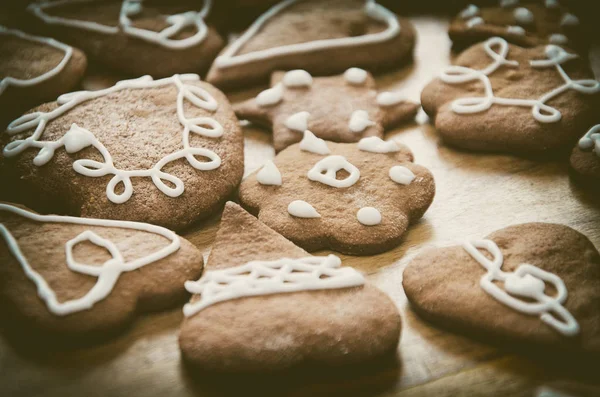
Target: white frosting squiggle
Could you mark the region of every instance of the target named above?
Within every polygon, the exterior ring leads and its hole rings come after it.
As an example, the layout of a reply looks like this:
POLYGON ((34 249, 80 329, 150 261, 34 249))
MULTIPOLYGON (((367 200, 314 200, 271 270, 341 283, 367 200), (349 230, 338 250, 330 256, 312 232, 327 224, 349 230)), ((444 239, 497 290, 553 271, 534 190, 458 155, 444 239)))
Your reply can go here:
POLYGON ((578 334, 580 330, 579 324, 571 314, 563 305, 567 298, 567 289, 561 278, 552 273, 543 270, 531 264, 522 264, 513 272, 505 272, 501 270, 503 263, 503 255, 498 246, 492 240, 472 240, 464 243, 463 248, 488 271, 480 280, 480 285, 483 290, 499 302, 519 312, 530 315, 539 315, 541 320, 565 336, 572 336, 578 334), (552 297, 544 293, 546 283, 551 283, 557 292, 556 296, 552 297), (478 250, 483 248, 493 256, 491 261, 478 250), (503 283, 503 289, 493 282, 498 281, 503 283), (525 298, 534 302, 519 299, 518 297, 525 298))
POLYGON ((165 228, 149 224, 136 222, 49 215, 39 215, 11 205, 0 203, 0 212, 5 211, 36 222, 49 223, 60 223, 126 229, 148 232, 162 236, 170 241, 169 245, 144 257, 127 262, 123 257, 116 244, 109 240, 103 238, 91 231, 87 230, 67 242, 65 246, 67 267, 74 272, 97 278, 96 283, 83 297, 59 303, 55 293, 42 276, 32 268, 22 252, 16 239, 4 225, 0 223, 0 235, 5 241, 10 252, 20 264, 25 274, 37 287, 38 296, 45 302, 49 312, 59 316, 63 316, 77 312, 90 309, 98 302, 104 299, 110 294, 122 273, 137 270, 144 266, 162 259, 170 255, 180 248, 180 239, 176 234, 165 228), (104 248, 110 253, 111 258, 100 266, 89 264, 80 263, 75 260, 73 254, 73 248, 78 244, 87 241, 104 248))
POLYGON ((596 155, 600 157, 600 124, 598 124, 589 129, 583 138, 580 139, 578 145, 583 150, 593 150, 596 154, 596 155))
POLYGON ((115 34, 121 31, 128 35, 171 49, 182 49, 189 48, 198 44, 204 40, 208 31, 204 19, 210 11, 212 0, 204 0, 204 5, 200 11, 190 11, 179 14, 163 16, 164 20, 169 26, 159 32, 134 27, 130 17, 141 13, 143 9, 143 0, 123 0, 119 17, 118 26, 109 26, 94 22, 54 16, 47 14, 45 10, 65 5, 90 2, 93 0, 59 0, 31 4, 27 9, 46 23, 73 27, 105 34, 115 34), (179 40, 172 38, 190 27, 195 27, 196 33, 192 36, 179 40))
POLYGON ((242 47, 260 31, 265 23, 287 8, 296 3, 299 0, 284 0, 274 6, 256 20, 239 39, 229 47, 215 60, 214 65, 218 68, 226 68, 285 55, 306 53, 323 49, 345 47, 351 47, 374 43, 384 42, 400 34, 400 26, 395 14, 372 0, 367 0, 364 9, 365 13, 370 17, 387 25, 387 29, 380 32, 353 37, 326 39, 288 45, 236 55, 242 47))
POLYGON ((201 294, 200 299, 185 305, 183 311, 186 317, 192 316, 209 306, 221 302, 244 297, 257 296, 304 291, 347 288, 365 285, 365 279, 359 272, 350 267, 341 267, 341 261, 335 254, 324 257, 313 256, 297 259, 284 258, 272 261, 252 261, 240 266, 232 267, 220 270, 208 271, 199 281, 189 281, 184 284, 187 291, 193 294, 201 294))
POLYGON ((340 155, 331 155, 319 161, 308 171, 307 176, 310 180, 319 182, 332 187, 339 188, 346 188, 355 184, 360 179, 360 171, 344 157, 340 155), (345 179, 336 179, 337 172, 342 170, 344 170, 350 174, 345 179))
POLYGON ((28 87, 36 85, 48 80, 61 72, 72 57, 73 49, 69 46, 50 38, 48 38, 33 36, 17 30, 9 29, 0 25, 0 35, 11 35, 28 41, 40 43, 62 50, 65 54, 62 60, 51 70, 33 78, 29 79, 21 79, 10 77, 10 76, 0 79, 0 96, 8 86, 28 87))
POLYGON ((210 138, 220 138, 223 134, 223 128, 215 119, 208 117, 186 118, 184 111, 184 98, 195 106, 210 111, 215 111, 219 103, 203 88, 184 83, 199 80, 199 75, 190 74, 174 76, 154 81, 149 75, 136 79, 120 81, 115 86, 102 90, 73 92, 60 96, 57 101, 60 106, 47 113, 37 112, 26 114, 10 123, 7 129, 9 135, 20 133, 35 127, 35 131, 29 138, 12 141, 3 148, 3 155, 8 158, 17 156, 29 148, 40 148, 38 154, 32 162, 37 166, 42 166, 52 159, 56 150, 64 146, 67 153, 74 153, 92 145, 102 156, 104 162, 88 159, 78 159, 72 165, 77 173, 90 177, 101 177, 107 175, 114 175, 106 187, 107 196, 112 203, 120 204, 129 200, 133 193, 132 177, 150 177, 157 188, 170 197, 178 197, 184 192, 184 183, 177 177, 161 170, 168 164, 184 157, 190 165, 198 170, 206 171, 218 168, 221 163, 220 157, 209 149, 189 146, 190 133, 194 133, 210 138), (164 157, 151 168, 144 170, 123 170, 116 167, 108 150, 91 132, 75 124, 57 141, 41 141, 47 123, 59 117, 83 102, 111 94, 126 89, 139 89, 160 87, 172 84, 178 88, 177 103, 177 116, 183 128, 182 135, 182 149, 164 157), (119 194, 115 190, 119 184, 123 185, 123 192, 119 194), (195 156, 209 158, 208 162, 198 161, 195 156), (174 187, 167 185, 164 181, 170 182, 174 187))
POLYGON ((530 65, 534 68, 541 68, 554 67, 566 83, 535 99, 519 99, 495 97, 489 76, 502 66, 516 67, 520 65, 515 60, 507 60, 508 44, 503 38, 495 37, 487 40, 483 45, 484 51, 494 60, 486 69, 479 70, 457 65, 453 65, 445 69, 440 76, 441 80, 448 84, 460 84, 479 79, 484 84, 485 93, 484 97, 465 97, 454 100, 451 107, 454 112, 460 114, 467 114, 481 112, 489 109, 495 104, 509 106, 531 107, 533 116, 537 120, 544 123, 558 122, 562 115, 558 110, 546 104, 550 100, 568 90, 574 90, 583 94, 592 94, 600 92, 600 82, 592 79, 584 80, 572 80, 563 69, 561 65, 569 60, 577 58, 577 55, 568 53, 563 49, 555 45, 547 45, 546 50, 547 59, 530 61, 530 65), (493 46, 499 46, 499 52, 494 51, 493 46))

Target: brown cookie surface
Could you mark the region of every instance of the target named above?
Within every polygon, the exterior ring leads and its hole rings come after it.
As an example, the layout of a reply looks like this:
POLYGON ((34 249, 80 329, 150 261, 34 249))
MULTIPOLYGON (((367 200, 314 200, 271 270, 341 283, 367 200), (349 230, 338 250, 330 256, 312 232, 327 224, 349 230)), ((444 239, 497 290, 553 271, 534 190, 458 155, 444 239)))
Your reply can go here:
POLYGON ((81 49, 93 60, 118 71, 136 76, 148 74, 157 77, 165 77, 177 73, 193 72, 204 73, 224 44, 223 40, 213 27, 207 26, 204 20, 210 13, 210 2, 179 0, 167 2, 157 0, 140 2, 127 0, 111 0, 102 2, 83 0, 70 0, 66 1, 55 1, 31 5, 28 10, 43 24, 42 29, 49 34, 81 49))
POLYGON ((11 125, 4 135, 2 166, 4 173, 16 178, 25 202, 50 211, 63 211, 77 216, 141 221, 179 229, 209 215, 220 206, 239 184, 243 171, 243 138, 236 118, 225 96, 209 84, 199 81, 197 75, 183 75, 159 80, 148 78, 121 81, 111 88, 100 91, 85 91, 62 96, 60 101, 40 106, 11 125))
POLYGON ((33 36, 17 30, 4 28, 0 24, 0 105, 2 112, 0 119, 0 127, 4 128, 12 119, 28 109, 49 100, 53 100, 61 94, 72 90, 82 78, 87 66, 86 56, 79 50, 45 37, 33 36))
POLYGON ((270 89, 248 100, 233 107, 238 117, 272 129, 275 150, 279 151, 292 144, 301 141, 304 131, 308 129, 321 139, 337 142, 356 142, 367 136, 383 137, 384 130, 413 119, 419 108, 418 104, 403 99, 400 92, 384 92, 378 93, 375 89, 375 83, 370 73, 358 68, 350 68, 343 75, 327 77, 313 77, 304 70, 296 70, 285 73, 277 72, 272 75, 270 89))
MULTIPOLYGON (((419 314, 441 325, 476 333, 495 341, 518 343, 519 345, 540 346, 555 349, 600 354, 600 255, 594 246, 585 236, 566 226, 555 224, 530 223, 507 227, 495 232, 486 238, 494 243, 503 257, 499 259, 501 271, 510 276, 506 282, 494 277, 492 282, 501 290, 508 290, 511 279, 515 289, 532 289, 546 296, 544 300, 556 308, 559 304, 564 309, 536 310, 531 308, 541 300, 513 292, 505 294, 528 304, 532 314, 519 311, 495 298, 481 287, 487 271, 464 247, 456 246, 429 250, 418 256, 408 265, 403 274, 403 287, 411 304, 419 314), (549 314, 559 321, 564 323, 569 315, 578 323, 578 331, 574 333, 560 331, 542 319, 549 314), (526 270, 524 264, 529 264, 560 278, 566 288, 563 298, 557 290, 553 277, 546 275, 540 278, 539 271, 526 270), (568 315, 561 314, 557 310, 567 310, 568 315), (545 281, 539 286, 540 279, 545 281)), ((488 262, 488 277, 494 259, 499 257, 480 248, 480 252, 488 262)))
POLYGON ((37 331, 43 339, 80 340, 99 338, 121 329, 140 313, 160 310, 176 304, 186 297, 184 281, 201 275, 203 267, 203 256, 192 244, 165 229, 150 225, 92 219, 51 216, 41 216, 5 203, 0 203, 0 298, 8 313, 16 313, 26 326, 37 331), (28 265, 40 280, 25 270, 28 265), (90 269, 70 268, 79 265, 90 269), (116 267, 124 271, 115 274, 116 267), (72 262, 68 258, 68 254, 72 254, 72 262), (24 264, 19 258, 20 254, 24 259, 24 264), (36 287, 41 283, 47 286, 36 287))
MULTIPOLYGON (((312 365, 337 365, 355 363, 374 358, 394 350, 398 344, 401 324, 397 309, 391 300, 374 286, 366 285, 346 288, 293 292, 240 298, 214 304, 185 319, 182 325, 179 341, 183 357, 187 361, 204 369, 238 372, 253 372, 283 370, 305 363, 312 365)), ((227 203, 207 265, 208 270, 226 269, 257 260, 276 260, 282 258, 301 258, 309 256, 306 252, 260 222, 235 204, 227 203)), ((191 302, 197 301, 201 297, 194 295, 191 302)))
POLYGON ((310 251, 326 248, 353 255, 366 255, 386 251, 398 245, 409 224, 419 219, 432 202, 435 192, 434 177, 426 168, 413 163, 413 155, 407 147, 393 142, 385 142, 376 137, 366 138, 358 144, 348 144, 320 141, 307 131, 303 142, 291 146, 280 152, 273 162, 247 177, 241 184, 239 194, 242 205, 257 216, 261 221, 298 245, 310 251), (315 153, 313 147, 304 146, 308 142, 324 145, 327 152, 315 153), (273 184, 270 176, 276 169, 280 176, 280 184, 273 184), (374 147, 391 151, 379 153, 374 151, 374 147), (362 144, 367 146, 361 151, 362 144))
POLYGON ((405 62, 411 59, 415 38, 414 28, 408 20, 400 19, 393 13, 373 1, 345 0, 324 1, 318 0, 295 1, 289 0, 278 3, 257 19, 243 35, 222 52, 213 64, 207 77, 208 81, 218 86, 237 88, 241 85, 248 85, 267 80, 272 72, 278 70, 303 69, 315 75, 324 75, 338 73, 354 66, 373 70, 382 70, 405 62))
POLYGON ((444 70, 439 77, 427 85, 420 96, 423 108, 434 120, 436 129, 444 141, 451 145, 470 150, 513 153, 533 155, 563 151, 574 143, 596 118, 595 114, 600 96, 600 83, 593 79, 593 74, 583 58, 578 57, 568 49, 553 45, 535 47, 528 49, 507 43, 503 38, 493 38, 468 48, 456 59, 455 64, 444 70))
POLYGON ((571 154, 570 161, 571 168, 573 172, 573 176, 584 185, 593 189, 600 189, 600 133, 600 125, 596 125, 590 129, 574 148, 571 154))

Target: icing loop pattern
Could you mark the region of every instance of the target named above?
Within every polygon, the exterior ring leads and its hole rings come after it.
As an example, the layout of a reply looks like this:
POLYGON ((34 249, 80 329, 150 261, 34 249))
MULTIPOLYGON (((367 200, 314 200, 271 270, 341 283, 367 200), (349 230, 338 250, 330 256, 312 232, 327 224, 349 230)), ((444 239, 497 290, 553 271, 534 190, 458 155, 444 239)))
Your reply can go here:
POLYGON ((118 26, 109 26, 94 22, 54 16, 47 14, 45 10, 64 5, 82 3, 88 3, 92 0, 58 0, 31 4, 28 9, 46 23, 69 26, 106 34, 116 34, 121 31, 128 35, 172 49, 183 49, 192 47, 202 42, 206 37, 208 30, 204 20, 210 11, 212 0, 204 0, 204 5, 200 11, 189 11, 184 13, 162 16, 169 26, 159 32, 135 27, 132 25, 131 17, 138 15, 143 11, 143 0, 123 0, 119 17, 118 26), (193 26, 196 34, 179 40, 172 38, 193 26))
POLYGON ((346 188, 355 184, 360 179, 360 172, 355 166, 346 160, 346 158, 340 155, 333 155, 325 158, 316 163, 310 171, 309 169, 307 176, 310 180, 320 182, 331 187, 342 188, 346 188), (337 172, 342 170, 344 170, 350 174, 343 179, 336 179, 337 172))
POLYGON ((530 264, 522 264, 513 272, 505 272, 501 270, 503 263, 503 256, 498 246, 492 240, 475 240, 464 242, 463 248, 488 271, 480 280, 480 285, 483 290, 499 302, 517 311, 530 315, 539 315, 541 320, 565 336, 572 336, 578 334, 580 328, 578 323, 568 310, 562 304, 567 300, 567 289, 561 278, 530 264), (545 294, 545 283, 551 283, 557 292, 556 296, 552 297, 545 294), (493 256, 491 261, 478 250, 483 248, 493 256), (504 289, 497 285, 494 281, 502 282, 504 289))
POLYGON ((272 261, 252 261, 240 266, 206 272, 204 276, 198 281, 189 281, 185 283, 186 290, 193 294, 200 294, 200 299, 185 305, 183 311, 186 317, 192 316, 204 309, 219 302, 245 297, 258 296, 305 291, 346 288, 364 285, 365 281, 363 276, 357 271, 350 267, 341 267, 341 261, 335 254, 324 257, 311 256, 297 259, 285 258, 272 261))
POLYGON ((547 102, 564 92, 568 90, 574 90, 583 94, 592 94, 600 92, 600 82, 592 79, 584 80, 572 80, 563 69, 561 64, 578 57, 574 54, 568 53, 563 49, 555 45, 547 45, 546 50, 547 59, 530 61, 530 65, 534 68, 541 68, 554 67, 566 83, 546 93, 537 99, 522 99, 495 97, 489 76, 502 66, 515 67, 519 66, 517 61, 507 59, 509 47, 507 42, 503 38, 495 37, 486 41, 483 45, 485 52, 494 60, 486 69, 479 70, 457 65, 452 65, 442 72, 440 79, 447 84, 459 84, 477 80, 481 81, 484 86, 484 97, 465 97, 454 100, 451 105, 452 110, 459 114, 468 114, 480 112, 487 110, 495 104, 509 106, 531 107, 533 116, 537 120, 544 123, 551 123, 559 121, 563 115, 554 107, 547 105, 547 102), (498 52, 493 49, 497 46, 498 52))
POLYGON ((190 146, 190 132, 209 138, 220 138, 223 134, 223 128, 215 119, 208 117, 187 118, 184 113, 184 98, 195 106, 213 112, 218 106, 216 100, 203 88, 184 83, 199 80, 198 75, 175 75, 169 78, 154 80, 148 75, 137 79, 120 81, 114 86, 103 90, 74 92, 60 96, 57 101, 60 106, 48 113, 36 112, 24 115, 10 123, 7 129, 7 134, 14 135, 35 127, 34 133, 27 138, 13 141, 6 145, 2 154, 8 158, 16 156, 30 148, 40 149, 33 162, 37 166, 42 166, 51 160, 56 150, 64 146, 67 153, 75 153, 92 146, 103 156, 102 162, 90 159, 78 159, 73 164, 73 169, 79 174, 90 177, 100 177, 108 175, 114 175, 107 185, 106 191, 108 199, 113 203, 120 204, 129 200, 133 193, 132 177, 150 177, 157 188, 169 197, 179 197, 184 191, 184 183, 177 177, 161 170, 168 164, 184 157, 190 165, 198 170, 206 171, 218 168, 221 164, 221 158, 214 152, 205 148, 190 146), (83 102, 126 89, 138 89, 159 87, 174 84, 178 89, 177 102, 177 114, 180 124, 184 127, 182 133, 182 149, 164 157, 151 168, 144 170, 123 170, 116 167, 109 151, 91 132, 75 124, 57 141, 41 141, 43 133, 48 122, 55 119, 83 102), (206 158, 210 161, 202 162, 197 160, 196 155, 206 158), (117 194, 117 188, 121 184, 123 192, 117 194), (170 182, 174 187, 170 186, 163 181, 170 182))
POLYGON ((600 157, 600 123, 590 128, 590 129, 579 141, 579 147, 583 150, 593 150, 596 154, 596 155, 600 157))
POLYGON ((10 252, 20 264, 25 274, 36 286, 39 297, 45 302, 49 311, 58 316, 62 316, 90 309, 98 302, 106 298, 112 291, 122 273, 133 271, 169 256, 180 248, 180 239, 176 234, 165 228, 149 224, 127 221, 106 220, 50 215, 40 215, 9 205, 0 203, 0 212, 8 212, 36 222, 73 224, 142 231, 159 235, 169 240, 169 244, 159 250, 144 257, 130 261, 126 261, 116 244, 89 230, 83 232, 66 243, 65 248, 67 266, 73 272, 97 278, 96 283, 83 297, 59 303, 55 293, 43 277, 31 267, 20 248, 17 241, 7 228, 0 222, 0 235, 6 243, 10 252), (73 250, 76 245, 86 241, 106 249, 112 258, 100 266, 78 262, 74 257, 73 250))

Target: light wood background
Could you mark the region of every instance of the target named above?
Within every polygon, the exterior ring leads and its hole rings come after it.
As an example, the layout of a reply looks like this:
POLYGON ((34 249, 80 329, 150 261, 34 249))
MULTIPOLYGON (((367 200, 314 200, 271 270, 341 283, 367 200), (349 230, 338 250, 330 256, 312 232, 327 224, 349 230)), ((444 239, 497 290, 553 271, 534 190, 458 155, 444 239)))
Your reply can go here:
MULTIPOLYGON (((216 396, 228 392, 236 396, 301 395, 451 396, 508 395, 513 396, 600 395, 600 363, 574 362, 548 357, 542 359, 518 355, 435 327, 418 318, 409 308, 401 286, 403 268, 418 252, 428 247, 455 244, 469 237, 482 237, 495 230, 516 223, 539 221, 563 223, 587 235, 600 248, 600 199, 574 185, 568 177, 568 161, 537 162, 510 156, 468 153, 449 148, 440 143, 425 114, 419 114, 416 122, 388 134, 411 147, 418 163, 429 168, 435 176, 437 188, 435 200, 423 219, 409 230, 403 243, 392 251, 372 257, 342 257, 344 264, 355 267, 367 274, 369 280, 391 296, 401 311, 403 322, 401 342, 394 360, 365 368, 347 369, 296 378, 277 377, 272 384, 254 377, 201 376, 186 369, 181 362, 177 339, 179 326, 183 318, 180 307, 167 312, 142 317, 124 334, 100 346, 59 353, 41 351, 25 353, 14 348, 0 337, 0 396, 216 396)), ((402 89, 409 99, 417 100, 424 85, 450 62, 450 42, 446 34, 447 20, 435 17, 414 17, 413 21, 419 33, 414 65, 376 78, 380 89, 402 89)), ((274 155, 268 132, 246 127, 246 173, 253 171, 274 155)), ((208 255, 218 225, 219 215, 184 235, 208 255)), ((83 83, 87 89, 111 84, 114 77, 93 74, 83 83)), ((255 95, 260 89, 231 96, 236 101, 255 95)), ((595 56, 594 65, 600 69, 600 56, 595 56)))

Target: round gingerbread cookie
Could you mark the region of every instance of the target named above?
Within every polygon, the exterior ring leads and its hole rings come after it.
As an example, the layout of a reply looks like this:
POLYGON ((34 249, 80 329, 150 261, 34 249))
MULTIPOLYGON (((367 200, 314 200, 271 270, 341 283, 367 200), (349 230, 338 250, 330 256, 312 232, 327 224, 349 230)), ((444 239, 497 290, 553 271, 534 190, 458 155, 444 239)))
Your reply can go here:
POLYGON ((574 148, 571 154, 570 161, 573 179, 580 181, 582 185, 594 190, 600 191, 600 124, 597 124, 588 130, 585 136, 580 139, 578 143, 574 148))
POLYGON ((115 70, 135 76, 149 74, 155 77, 165 77, 176 73, 195 72, 205 72, 224 44, 223 40, 213 28, 208 26, 205 21, 211 10, 212 0, 166 2, 158 0, 151 1, 127 0, 111 0, 99 2, 91 0, 54 0, 30 4, 28 9, 37 20, 43 24, 42 28, 51 35, 82 49, 90 58, 115 70))
POLYGON ((57 101, 39 106, 11 123, 1 139, 3 173, 13 176, 25 202, 46 211, 61 211, 80 216, 141 221, 179 229, 212 214, 237 187, 243 175, 243 137, 236 118, 225 96, 209 84, 200 81, 198 75, 189 74, 154 80, 150 76, 118 82, 115 86, 103 90, 74 92, 60 96, 57 101))

